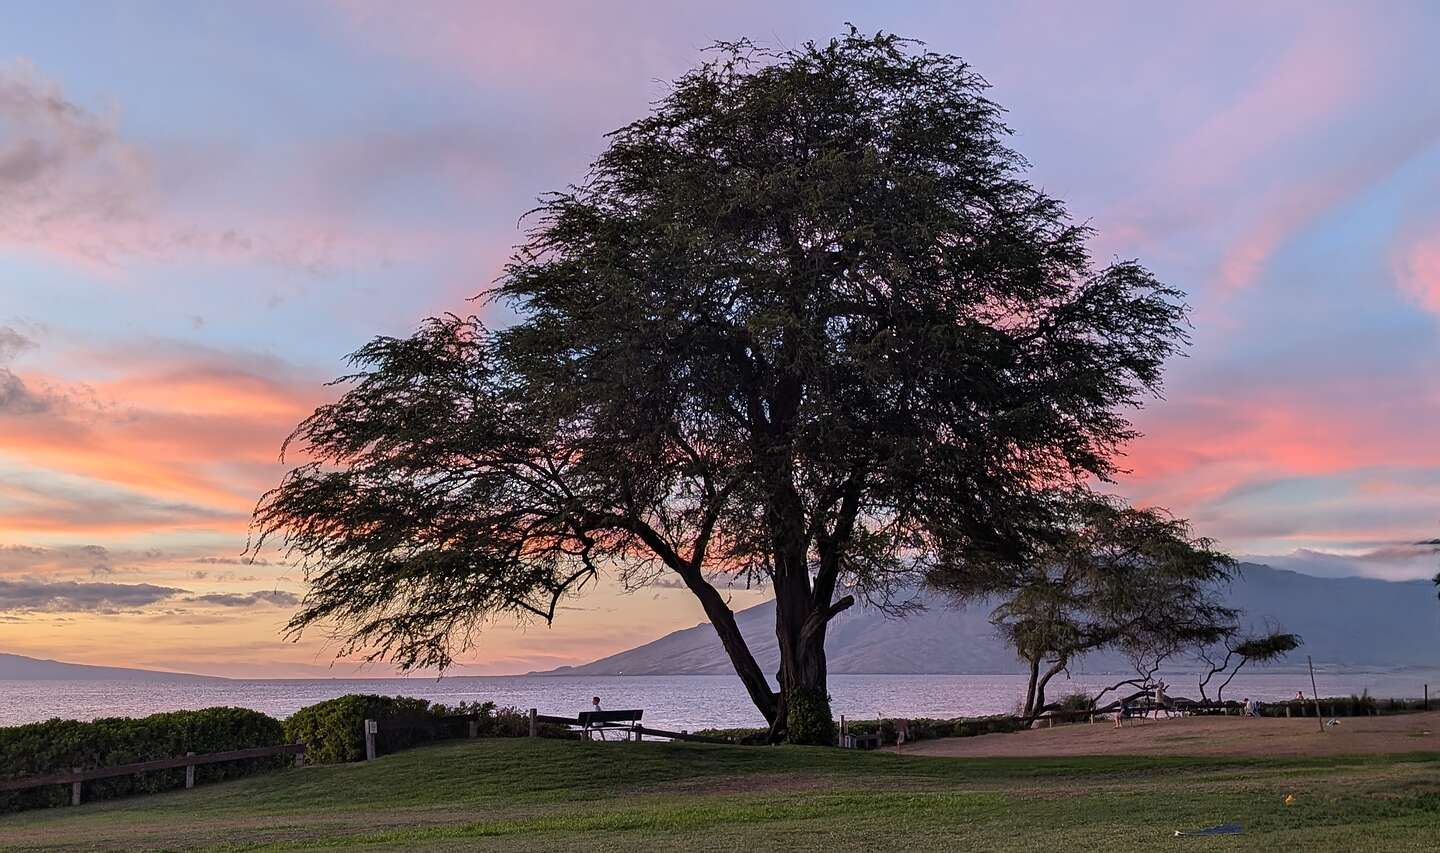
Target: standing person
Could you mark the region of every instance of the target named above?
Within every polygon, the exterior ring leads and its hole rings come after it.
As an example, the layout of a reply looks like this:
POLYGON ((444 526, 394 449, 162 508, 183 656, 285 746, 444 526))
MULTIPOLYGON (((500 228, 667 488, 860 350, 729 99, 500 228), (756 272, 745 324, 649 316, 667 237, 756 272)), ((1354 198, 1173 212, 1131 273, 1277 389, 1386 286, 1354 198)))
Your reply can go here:
POLYGON ((1169 712, 1164 706, 1164 692, 1167 685, 1162 681, 1158 681, 1155 686, 1154 693, 1154 705, 1153 714, 1154 718, 1158 720, 1162 710, 1165 710, 1166 716, 1169 717, 1169 712))
POLYGON ((1127 710, 1126 700, 1121 698, 1117 709, 1113 728, 1119 729, 1123 727, 1122 722, 1127 710))

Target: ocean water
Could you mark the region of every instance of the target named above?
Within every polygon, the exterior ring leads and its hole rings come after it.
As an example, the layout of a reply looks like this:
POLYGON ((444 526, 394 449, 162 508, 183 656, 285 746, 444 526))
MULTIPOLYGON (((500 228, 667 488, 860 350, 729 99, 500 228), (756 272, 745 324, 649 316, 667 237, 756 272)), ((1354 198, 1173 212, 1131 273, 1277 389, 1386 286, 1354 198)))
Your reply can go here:
MULTIPOLYGON (((710 727, 756 726, 763 723, 737 678, 729 676, 449 676, 442 678, 223 680, 177 683, 126 681, 0 681, 0 727, 60 717, 85 720, 110 716, 141 716, 163 711, 237 705, 284 718, 307 704, 350 693, 373 693, 412 696, 449 704, 486 700, 523 709, 535 707, 543 714, 568 715, 588 709, 591 696, 600 696, 605 708, 644 708, 646 722, 654 726, 693 730, 710 727)), ((830 684, 834 712, 851 718, 896 717, 951 717, 1013 712, 1025 689, 1021 675, 831 675, 830 684)), ((1321 696, 1350 695, 1367 689, 1373 697, 1420 697, 1426 683, 1440 693, 1440 671, 1408 672, 1328 672, 1315 675, 1321 696)), ((1300 690, 1312 694, 1308 673, 1245 673, 1235 679, 1225 693, 1227 698, 1286 699, 1300 690)), ((1047 696, 1057 698, 1076 690, 1108 686, 1122 676, 1090 675, 1052 681, 1047 696)), ((1170 695, 1198 697, 1195 675, 1176 673, 1162 676, 1170 685, 1170 695)))

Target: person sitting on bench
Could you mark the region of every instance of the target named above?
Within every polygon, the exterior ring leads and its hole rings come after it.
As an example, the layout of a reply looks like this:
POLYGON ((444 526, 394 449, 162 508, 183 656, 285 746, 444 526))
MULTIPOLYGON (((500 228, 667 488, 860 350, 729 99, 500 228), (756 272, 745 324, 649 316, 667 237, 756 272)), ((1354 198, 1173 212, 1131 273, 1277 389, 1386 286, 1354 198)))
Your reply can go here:
MULTIPOLYGON (((599 734, 601 740, 607 740, 602 726, 596 726, 591 723, 587 723, 586 727, 587 733, 587 738, 592 739, 595 733, 599 734)), ((592 711, 598 713, 602 710, 600 697, 596 696, 592 698, 592 711)))

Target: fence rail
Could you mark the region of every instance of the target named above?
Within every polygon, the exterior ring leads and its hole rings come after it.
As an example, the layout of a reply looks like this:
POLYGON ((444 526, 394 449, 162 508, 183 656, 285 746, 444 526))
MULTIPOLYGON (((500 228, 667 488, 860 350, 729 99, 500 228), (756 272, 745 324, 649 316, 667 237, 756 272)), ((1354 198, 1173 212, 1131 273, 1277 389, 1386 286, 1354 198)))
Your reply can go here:
MULTIPOLYGON (((434 734, 441 730, 456 731, 452 725, 459 722, 470 722, 468 737, 478 736, 478 725, 483 715, 475 714, 450 716, 432 720, 416 719, 364 720, 364 728, 366 760, 374 760, 380 753, 377 742, 378 736, 383 733, 413 730, 424 730, 434 734)), ((736 742, 732 739, 650 728, 636 724, 605 727, 607 731, 623 732, 633 735, 641 741, 646 736, 665 738, 672 740, 732 745, 736 742)), ((530 709, 527 715, 529 722, 529 737, 539 737, 539 725, 546 724, 583 730, 579 716, 560 716, 539 714, 537 709, 530 709)))
POLYGON ((198 755, 192 753, 185 756, 97 768, 76 768, 66 772, 4 780, 0 780, 0 792, 22 790, 49 785, 72 784, 72 805, 79 805, 82 782, 163 770, 183 768, 187 770, 185 788, 194 787, 194 766, 291 754, 295 755, 297 767, 303 763, 305 744, 295 743, 276 746, 251 748, 198 755))

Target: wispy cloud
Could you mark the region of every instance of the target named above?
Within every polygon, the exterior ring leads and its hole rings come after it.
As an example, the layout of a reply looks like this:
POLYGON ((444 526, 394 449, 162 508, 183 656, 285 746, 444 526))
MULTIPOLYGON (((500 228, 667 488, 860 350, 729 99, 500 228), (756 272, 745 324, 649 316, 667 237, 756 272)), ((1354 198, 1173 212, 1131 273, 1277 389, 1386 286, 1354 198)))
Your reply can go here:
POLYGON ((1430 312, 1440 316, 1440 227, 1412 240, 1401 248, 1394 265, 1396 280, 1401 291, 1415 303, 1430 312))
POLYGON ((250 607, 261 603, 282 607, 295 607, 300 601, 298 596, 289 592, 277 590, 262 591, 247 593, 215 593, 193 596, 185 600, 192 603, 217 605, 224 607, 250 607))
POLYGON ((13 327, 0 325, 0 363, 6 363, 21 353, 33 348, 35 344, 33 340, 17 331, 13 327))
POLYGON ((1315 575, 1340 577, 1355 576, 1373 577, 1389 580, 1407 580, 1429 578, 1437 571, 1437 554, 1435 545, 1427 543, 1393 542, 1372 548, 1349 551, 1328 551, 1310 548, 1302 548, 1280 555, 1249 555, 1242 559, 1315 575))
POLYGON ((51 582, 24 579, 16 580, 0 579, 0 611, 82 612, 87 611, 108 611, 141 607, 158 603, 187 591, 182 589, 148 584, 129 584, 67 581, 51 582))
MULTIPOLYGON (((117 556, 104 546, 94 545, 48 547, 15 544, 0 546, 0 575, 44 573, 51 576, 70 574, 104 575, 113 574, 117 571, 117 556)), ((159 552, 152 551, 139 555, 125 555, 142 559, 153 559, 159 556, 159 552)))
POLYGON ((229 216, 244 216, 250 224, 235 224, 180 203, 195 164, 167 172, 168 160, 188 161, 194 157, 172 157, 125 137, 118 107, 96 112, 74 99, 62 85, 28 62, 17 62, 0 69, 0 179, 0 246, 43 253, 99 268, 115 268, 133 259, 224 258, 265 262, 310 271, 324 271, 357 256, 376 262, 375 233, 350 232, 345 222, 289 215, 278 205, 267 211, 246 212, 232 205, 229 216))

